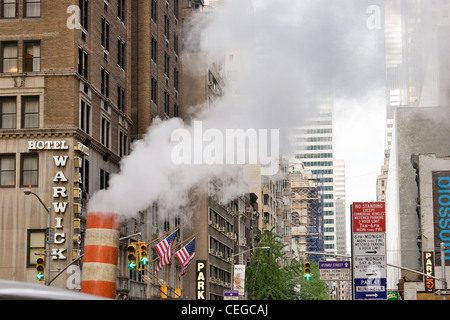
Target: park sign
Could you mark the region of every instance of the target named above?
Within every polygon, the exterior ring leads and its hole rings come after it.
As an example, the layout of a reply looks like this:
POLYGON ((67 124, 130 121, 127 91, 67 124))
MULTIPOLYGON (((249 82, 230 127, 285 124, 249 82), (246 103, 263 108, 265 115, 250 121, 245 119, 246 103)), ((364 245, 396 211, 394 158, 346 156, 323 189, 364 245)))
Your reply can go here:
POLYGON ((386 231, 385 202, 366 202, 364 203, 352 203, 352 256, 354 296, 354 300, 387 300, 387 273, 386 250, 386 231))
POLYGON ((350 265, 351 265, 349 261, 319 261, 319 280, 324 281, 351 281, 351 272, 350 265))

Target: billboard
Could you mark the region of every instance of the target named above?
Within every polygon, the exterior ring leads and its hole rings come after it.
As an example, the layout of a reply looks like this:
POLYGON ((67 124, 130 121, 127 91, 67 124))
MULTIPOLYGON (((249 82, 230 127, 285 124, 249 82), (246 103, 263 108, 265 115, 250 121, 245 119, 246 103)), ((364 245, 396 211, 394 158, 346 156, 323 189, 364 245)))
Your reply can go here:
MULTIPOLYGON (((444 243, 447 247, 450 246, 450 171, 436 171, 432 173, 433 203, 434 229, 434 245, 435 249, 436 265, 441 266, 441 262, 440 243, 444 243)), ((450 267, 450 251, 448 248, 445 252, 445 265, 450 267)))

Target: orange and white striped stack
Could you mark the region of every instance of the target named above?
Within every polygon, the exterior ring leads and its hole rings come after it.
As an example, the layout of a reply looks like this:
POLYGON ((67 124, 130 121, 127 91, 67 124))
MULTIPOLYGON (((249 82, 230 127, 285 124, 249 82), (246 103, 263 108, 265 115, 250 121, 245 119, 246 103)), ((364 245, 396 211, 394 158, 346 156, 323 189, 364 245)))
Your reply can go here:
POLYGON ((118 250, 119 244, 120 222, 118 214, 102 212, 90 212, 87 217, 83 263, 81 287, 81 292, 108 298, 115 298, 115 287, 117 275, 118 250))

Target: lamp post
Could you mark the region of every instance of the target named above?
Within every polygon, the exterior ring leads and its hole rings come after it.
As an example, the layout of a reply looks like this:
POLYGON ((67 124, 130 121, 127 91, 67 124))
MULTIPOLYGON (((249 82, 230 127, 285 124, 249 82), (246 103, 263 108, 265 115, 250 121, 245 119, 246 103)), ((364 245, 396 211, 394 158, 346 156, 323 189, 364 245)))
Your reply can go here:
POLYGON ((39 196, 35 193, 30 190, 32 189, 25 189, 24 191, 25 195, 28 195, 33 194, 40 202, 46 210, 47 212, 47 226, 46 230, 45 247, 46 254, 45 273, 46 273, 45 280, 45 285, 49 287, 50 273, 50 262, 51 258, 50 247, 49 235, 50 229, 50 223, 51 207, 47 207, 39 196))

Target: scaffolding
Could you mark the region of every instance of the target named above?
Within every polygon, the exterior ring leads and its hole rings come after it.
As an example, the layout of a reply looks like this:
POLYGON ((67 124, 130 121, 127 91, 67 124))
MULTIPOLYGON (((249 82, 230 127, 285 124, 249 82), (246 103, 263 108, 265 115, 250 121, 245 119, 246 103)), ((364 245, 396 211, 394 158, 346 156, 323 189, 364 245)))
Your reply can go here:
POLYGON ((291 170, 290 175, 291 189, 292 231, 292 235, 296 245, 296 254, 300 260, 308 260, 317 263, 319 259, 317 255, 308 254, 305 252, 315 252, 323 251, 323 230, 322 205, 323 197, 318 193, 322 189, 323 179, 309 178, 303 167, 291 170))

